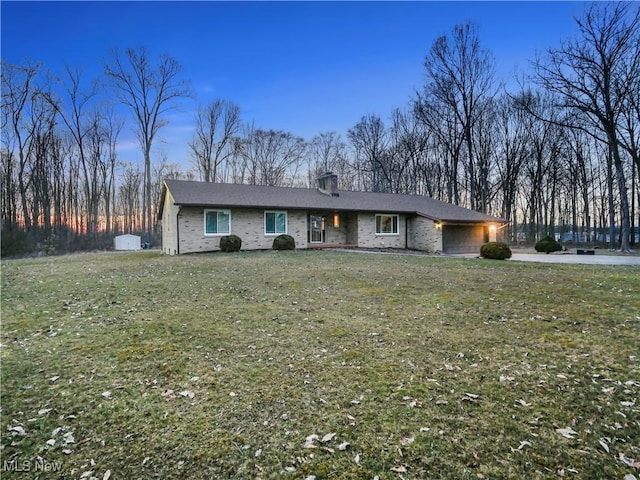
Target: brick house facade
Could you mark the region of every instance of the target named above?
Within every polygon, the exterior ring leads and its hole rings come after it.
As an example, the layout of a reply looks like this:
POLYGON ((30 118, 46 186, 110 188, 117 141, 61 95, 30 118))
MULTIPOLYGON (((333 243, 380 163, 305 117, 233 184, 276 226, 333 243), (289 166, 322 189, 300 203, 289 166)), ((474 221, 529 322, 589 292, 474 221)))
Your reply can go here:
POLYGON ((226 184, 173 180, 166 180, 163 185, 159 216, 162 227, 162 252, 171 255, 219 250, 220 237, 232 234, 241 237, 243 250, 272 249, 273 238, 284 232, 293 237, 298 249, 338 246, 369 248, 400 248, 426 251, 455 253, 478 252, 482 244, 495 238, 497 229, 505 222, 501 219, 423 196, 364 192, 338 191, 336 177, 331 174, 321 178, 318 189, 226 184))

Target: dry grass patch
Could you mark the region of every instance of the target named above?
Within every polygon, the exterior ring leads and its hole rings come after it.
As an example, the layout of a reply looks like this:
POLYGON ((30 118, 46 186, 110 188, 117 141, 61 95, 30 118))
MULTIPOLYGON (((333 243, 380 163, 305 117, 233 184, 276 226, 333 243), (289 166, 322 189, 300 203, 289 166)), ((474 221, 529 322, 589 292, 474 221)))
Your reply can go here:
POLYGON ((59 258, 2 262, 2 478, 23 478, 25 465, 40 478, 103 478, 108 471, 112 478, 417 478, 619 478, 640 473, 640 402, 640 276, 637 268, 542 264, 318 251, 294 251, 165 257, 154 253, 77 255, 59 258))

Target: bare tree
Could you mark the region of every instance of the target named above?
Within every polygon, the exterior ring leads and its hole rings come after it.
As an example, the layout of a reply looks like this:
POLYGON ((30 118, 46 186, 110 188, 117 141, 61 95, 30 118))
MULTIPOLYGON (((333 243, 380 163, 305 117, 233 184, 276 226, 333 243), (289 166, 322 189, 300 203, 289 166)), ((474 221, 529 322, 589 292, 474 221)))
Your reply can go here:
POLYGON ((29 151, 36 124, 32 120, 31 106, 40 92, 36 82, 40 67, 36 65, 28 65, 23 67, 2 63, 2 140, 6 153, 3 157, 5 164, 5 179, 8 183, 3 183, 3 199, 8 199, 8 205, 16 205, 15 192, 13 184, 14 173, 18 183, 17 187, 21 212, 8 212, 9 219, 17 222, 19 216, 27 232, 31 227, 31 215, 29 211, 27 195, 28 185, 26 181, 30 155, 29 151), (17 166, 13 164, 17 159, 17 166))
POLYGON ((258 185, 290 185, 294 183, 305 154, 306 144, 303 139, 287 132, 270 130, 250 129, 242 143, 241 153, 246 163, 249 184, 258 185))
POLYGON ((555 200, 554 188, 557 184, 557 175, 560 158, 560 145, 565 140, 561 133, 561 116, 564 112, 556 107, 553 96, 546 92, 525 92, 516 99, 517 107, 527 114, 526 134, 529 153, 523 166, 523 194, 526 198, 527 206, 525 216, 529 221, 529 237, 536 240, 547 234, 553 234, 553 226, 549 216, 553 212, 552 204, 555 200))
POLYGON ((498 181, 500 186, 501 202, 500 213, 501 217, 509 221, 509 227, 508 238, 514 238, 517 231, 518 222, 517 209, 517 203, 518 195, 521 190, 520 185, 522 168, 529 156, 528 126, 531 118, 522 109, 516 108, 516 103, 505 95, 497 103, 497 127, 498 144, 496 148, 500 159, 497 163, 498 181))
POLYGON ((534 61, 535 75, 534 80, 544 88, 557 94, 562 100, 561 106, 576 112, 581 116, 583 123, 574 123, 571 127, 580 129, 608 145, 615 173, 621 212, 621 236, 620 249, 627 252, 630 248, 629 244, 630 228, 629 207, 624 160, 620 150, 620 138, 618 127, 624 108, 634 91, 640 66, 640 44, 638 33, 640 26, 640 10, 628 3, 617 3, 591 4, 583 19, 577 19, 580 37, 566 42, 559 48, 549 48, 545 59, 534 61))
POLYGON ((381 192, 388 191, 388 184, 389 172, 386 166, 388 142, 387 133, 383 122, 379 116, 371 114, 362 117, 360 121, 353 127, 349 129, 347 135, 355 151, 356 160, 358 169, 364 172, 370 177, 368 182, 365 185, 365 189, 370 189, 376 192, 381 192))
POLYGON ((120 208, 120 212, 122 220, 121 230, 126 233, 132 233, 140 228, 139 218, 140 206, 140 189, 143 179, 143 175, 135 165, 127 164, 121 176, 118 195, 120 208))
POLYGON ((45 240, 51 235, 51 218, 52 208, 51 187, 53 180, 53 163, 52 154, 54 143, 56 139, 54 131, 56 113, 42 97, 38 96, 33 100, 36 105, 32 110, 34 114, 31 118, 34 126, 33 130, 34 134, 31 139, 30 152, 31 156, 29 178, 32 218, 34 225, 42 227, 45 240))
POLYGON ((65 67, 66 77, 61 82, 64 92, 67 109, 63 109, 63 100, 55 98, 51 92, 46 93, 50 103, 57 111, 74 142, 82 173, 82 180, 86 218, 86 232, 95 238, 98 227, 99 205, 103 193, 99 175, 103 158, 104 137, 101 115, 97 109, 91 107, 97 92, 97 86, 94 82, 88 87, 83 86, 82 71, 65 67))
MULTIPOLYGON (((242 137, 234 137, 230 146, 231 154, 227 160, 226 164, 220 174, 223 182, 227 183, 241 184, 245 183, 246 178, 248 174, 248 166, 245 156, 243 152, 245 141, 242 137)), ((251 131, 249 127, 246 131, 251 131)))
POLYGON ((307 152, 309 161, 308 171, 309 179, 309 186, 315 186, 316 179, 325 172, 332 172, 337 174, 340 188, 349 190, 353 188, 354 182, 352 169, 348 161, 347 156, 346 145, 339 134, 335 132, 326 132, 315 136, 309 143, 307 152))
POLYGON ((161 195, 163 183, 165 179, 180 179, 184 177, 179 164, 173 163, 169 163, 166 154, 163 152, 160 157, 160 161, 154 165, 152 175, 152 196, 159 199, 161 195))
POLYGON ((229 101, 218 99, 205 106, 201 106, 196 115, 196 129, 192 140, 189 144, 194 161, 202 179, 206 182, 214 182, 219 180, 219 168, 233 153, 233 139, 240 129, 241 125, 240 107, 229 101))
MULTIPOLYGON (((622 117, 619 126, 619 137, 622 147, 632 159, 633 165, 631 169, 631 206, 630 217, 631 243, 635 244, 635 231, 634 224, 640 226, 640 214, 637 218, 637 224, 635 222, 636 205, 640 204, 640 104, 640 75, 634 75, 630 80, 635 83, 629 90, 629 94, 626 102, 622 110, 622 117)), ((640 31, 637 35, 636 42, 640 42, 640 31)), ((635 68, 640 71, 640 64, 635 68)))
POLYGON ((144 187, 145 193, 143 201, 143 228, 150 240, 152 232, 151 169, 151 150, 159 130, 167 124, 166 115, 167 111, 175 107, 175 101, 190 96, 190 90, 187 83, 179 78, 181 67, 177 60, 166 54, 161 55, 156 64, 152 63, 148 50, 144 46, 136 49, 127 48, 123 56, 118 49, 114 49, 111 62, 105 65, 105 74, 110 79, 117 99, 131 110, 135 118, 137 136, 141 146, 144 159, 144 187))
POLYGON ((575 242, 580 242, 584 238, 591 239, 591 230, 592 224, 590 198, 590 194, 593 187, 592 166, 590 161, 592 156, 590 150, 589 140, 583 132, 575 129, 567 133, 570 156, 567 169, 570 176, 568 187, 571 201, 571 210, 573 238, 575 242), (578 228, 579 228, 583 235, 579 235, 578 228))
POLYGON ((383 187, 384 191, 396 193, 418 193, 418 189, 424 187, 424 174, 429 167, 426 158, 428 136, 423 124, 411 113, 396 107, 391 113, 391 123, 389 128, 385 133, 386 142, 385 149, 380 158, 379 170, 382 174, 383 187))
POLYGON ((466 146, 468 183, 470 208, 475 209, 484 207, 477 196, 476 161, 474 155, 474 129, 488 103, 495 95, 494 86, 495 62, 491 54, 486 50, 481 48, 477 27, 470 23, 463 25, 455 25, 451 37, 441 36, 434 43, 424 62, 427 74, 426 97, 442 105, 453 113, 462 130, 466 146))
POLYGON ((124 125, 124 121, 116 117, 111 110, 105 115, 104 122, 104 139, 107 145, 105 161, 100 164, 101 168, 105 206, 105 229, 107 234, 111 233, 113 226, 113 221, 112 217, 115 211, 116 193, 116 184, 115 171, 117 160, 117 141, 120 133, 124 125))
MULTIPOLYGON (((427 94, 423 96, 418 94, 414 107, 414 112, 418 121, 422 123, 432 139, 434 149, 441 159, 431 171, 440 169, 444 178, 446 196, 442 199, 459 206, 461 202, 459 187, 460 165, 462 161, 462 151, 465 138, 462 127, 457 116, 448 106, 427 94)), ((430 188, 433 193, 438 188, 430 181, 430 188)))

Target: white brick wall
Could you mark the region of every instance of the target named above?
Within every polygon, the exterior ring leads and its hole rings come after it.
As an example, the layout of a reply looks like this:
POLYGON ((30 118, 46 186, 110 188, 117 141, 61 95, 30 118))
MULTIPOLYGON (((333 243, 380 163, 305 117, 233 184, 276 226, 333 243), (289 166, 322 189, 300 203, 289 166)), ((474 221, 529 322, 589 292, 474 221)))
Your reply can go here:
MULTIPOLYGON (((180 216, 179 234, 180 238, 180 253, 188 253, 212 251, 219 250, 220 235, 204 235, 204 207, 183 207, 180 216)), ((242 250, 272 249, 273 239, 278 235, 264 235, 264 209, 231 209, 231 233, 240 237, 242 241, 242 250)), ((307 221, 306 212, 289 210, 287 214, 287 233, 295 239, 296 248, 307 248, 307 221)))
POLYGON ((358 246, 365 248, 406 248, 406 240, 405 225, 406 219, 404 215, 399 215, 398 224, 398 235, 382 235, 376 234, 376 215, 373 213, 360 213, 358 216, 358 246))
MULTIPOLYGON (((408 217, 399 214, 397 235, 379 235, 375 233, 375 213, 340 214, 340 225, 337 229, 332 226, 333 216, 328 214, 325 235, 325 244, 357 243, 362 248, 409 248, 431 252, 439 252, 443 251, 442 230, 435 228, 435 221, 419 216, 408 217)), ((172 255, 178 253, 177 237, 179 236, 179 254, 219 250, 220 235, 204 235, 204 207, 182 207, 178 216, 178 207, 174 206, 171 194, 167 191, 162 218, 162 252, 172 255)), ((264 235, 264 209, 231 209, 231 233, 239 236, 242 240, 242 250, 271 249, 275 235, 264 235)), ((289 210, 287 214, 287 233, 294 238, 298 249, 307 249, 307 211, 289 210)))
POLYGON ((165 195, 162 219, 162 249, 163 253, 171 255, 177 255, 177 220, 178 207, 174 205, 174 200, 169 191, 167 190, 165 195))
POLYGON ((408 222, 408 248, 434 253, 437 252, 442 252, 443 248, 442 237, 442 229, 435 227, 434 221, 424 217, 418 216, 411 218, 408 222))

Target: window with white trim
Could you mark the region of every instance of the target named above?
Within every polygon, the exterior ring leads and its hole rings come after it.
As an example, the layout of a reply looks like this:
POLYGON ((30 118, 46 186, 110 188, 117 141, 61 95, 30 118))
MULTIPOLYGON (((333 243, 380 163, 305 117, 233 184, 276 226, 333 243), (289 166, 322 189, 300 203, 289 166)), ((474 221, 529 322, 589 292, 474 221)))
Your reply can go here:
POLYGON ((272 235, 287 234, 287 211, 265 211, 264 218, 264 227, 265 235, 272 235))
POLYGON ((205 210, 204 215, 204 235, 229 235, 231 230, 231 216, 229 210, 205 210))
POLYGON ((376 214, 376 234, 381 235, 398 235, 399 216, 397 215, 376 214))

